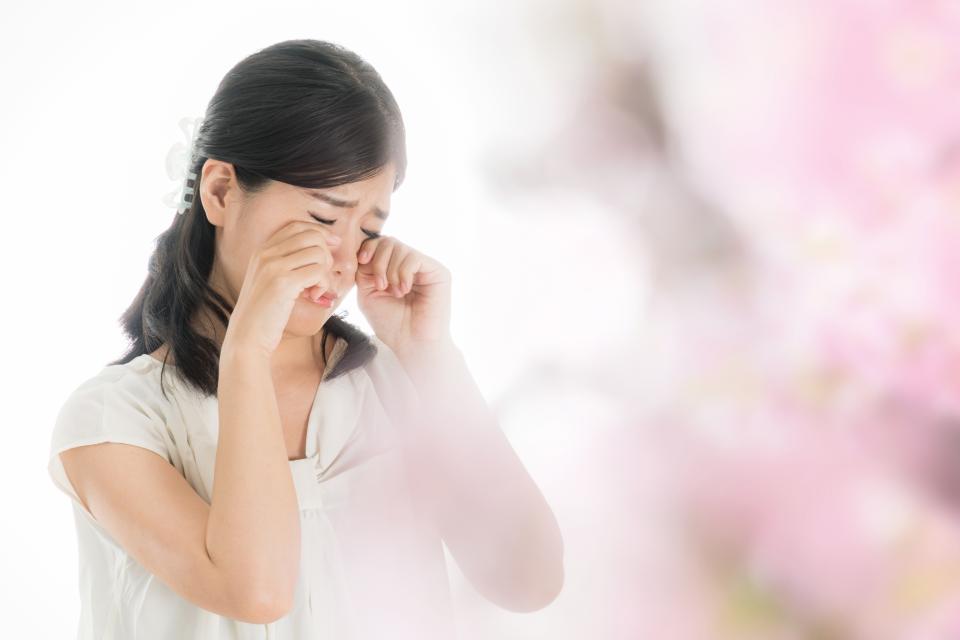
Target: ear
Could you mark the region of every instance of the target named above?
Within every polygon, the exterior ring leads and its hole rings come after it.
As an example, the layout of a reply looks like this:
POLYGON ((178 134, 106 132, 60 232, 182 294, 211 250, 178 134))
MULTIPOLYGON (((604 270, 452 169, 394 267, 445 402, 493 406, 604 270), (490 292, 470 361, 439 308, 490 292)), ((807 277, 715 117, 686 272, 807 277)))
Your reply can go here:
POLYGON ((240 190, 233 165, 224 161, 208 158, 201 168, 197 190, 207 218, 210 223, 215 226, 223 226, 225 217, 229 208, 238 198, 240 190))

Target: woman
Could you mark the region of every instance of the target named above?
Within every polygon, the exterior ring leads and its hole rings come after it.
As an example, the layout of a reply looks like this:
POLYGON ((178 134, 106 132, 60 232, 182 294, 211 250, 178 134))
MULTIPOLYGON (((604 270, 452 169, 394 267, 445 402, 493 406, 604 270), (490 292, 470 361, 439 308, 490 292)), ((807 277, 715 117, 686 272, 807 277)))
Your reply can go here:
POLYGON ((48 468, 56 485, 72 498, 79 541, 82 609, 78 638, 449 638, 455 636, 441 539, 477 590, 498 605, 518 612, 539 609, 555 598, 563 582, 562 541, 554 516, 493 418, 449 333, 451 277, 444 265, 383 232, 392 193, 403 180, 406 162, 403 122, 392 95, 373 68, 343 47, 312 39, 276 43, 242 60, 223 79, 208 106, 190 150, 192 199, 159 240, 143 287, 122 319, 132 350, 77 387, 57 414, 48 468), (356 283, 359 306, 376 334, 370 337, 332 313, 356 283))

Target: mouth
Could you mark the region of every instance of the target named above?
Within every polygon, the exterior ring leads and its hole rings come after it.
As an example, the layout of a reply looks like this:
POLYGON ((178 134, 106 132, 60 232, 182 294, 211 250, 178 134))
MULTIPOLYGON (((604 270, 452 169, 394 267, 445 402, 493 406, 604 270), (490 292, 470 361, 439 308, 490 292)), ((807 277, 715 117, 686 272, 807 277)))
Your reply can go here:
POLYGON ((322 302, 331 303, 335 302, 339 295, 334 291, 327 291, 322 294, 316 301, 310 296, 307 289, 306 289, 301 292, 301 297, 309 301, 314 302, 322 302))

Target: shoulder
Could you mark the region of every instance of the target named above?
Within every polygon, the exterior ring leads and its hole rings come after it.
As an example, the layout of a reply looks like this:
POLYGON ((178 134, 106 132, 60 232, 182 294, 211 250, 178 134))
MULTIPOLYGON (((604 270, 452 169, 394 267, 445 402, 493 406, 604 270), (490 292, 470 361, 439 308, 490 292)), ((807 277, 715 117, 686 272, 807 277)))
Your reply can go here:
POLYGON ((76 492, 66 474, 59 454, 72 448, 106 442, 123 443, 148 449, 179 469, 179 458, 174 437, 169 428, 162 405, 164 401, 158 390, 160 377, 152 375, 150 370, 138 368, 144 363, 139 361, 120 365, 109 365, 79 383, 67 396, 57 412, 50 436, 48 470, 55 484, 80 505, 76 492))
POLYGON ((109 401, 141 408, 145 412, 160 414, 161 407, 159 403, 163 401, 159 386, 159 378, 147 362, 139 361, 116 365, 107 365, 95 374, 81 381, 67 396, 61 407, 61 413, 84 409, 92 405, 101 405, 109 401))
POLYGON ((140 365, 149 363, 135 362, 121 365, 109 365, 79 383, 64 399, 56 415, 51 440, 52 449, 57 450, 83 443, 107 441, 136 443, 149 448, 169 459, 169 447, 172 441, 165 419, 167 403, 159 389, 159 375, 140 365))

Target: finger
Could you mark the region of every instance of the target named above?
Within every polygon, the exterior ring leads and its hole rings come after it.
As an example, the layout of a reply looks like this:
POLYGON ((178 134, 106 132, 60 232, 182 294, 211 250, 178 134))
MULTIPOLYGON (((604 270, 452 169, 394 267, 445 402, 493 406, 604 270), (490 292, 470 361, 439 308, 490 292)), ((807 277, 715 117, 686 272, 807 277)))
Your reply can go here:
POLYGON ((386 270, 386 275, 391 292, 397 297, 402 296, 400 266, 403 260, 411 253, 408 247, 399 243, 394 243, 386 270))
POLYGON ((412 288, 417 271, 419 271, 421 264, 420 255, 414 251, 409 251, 399 265, 400 281, 400 289, 402 294, 407 294, 412 288))
POLYGON ((365 288, 368 282, 371 288, 376 289, 377 285, 376 277, 371 266, 368 266, 376 250, 377 242, 380 238, 373 239, 367 238, 361 243, 360 248, 357 253, 358 268, 356 269, 355 278, 358 287, 365 288))
POLYGON ((385 238, 380 238, 370 263, 371 270, 377 284, 376 288, 380 290, 386 290, 389 284, 386 277, 387 266, 388 267, 392 252, 393 243, 388 242, 384 242, 385 238))
POLYGON ((298 250, 316 243, 315 233, 321 233, 325 239, 325 243, 329 246, 339 246, 342 239, 331 231, 315 222, 309 222, 297 220, 279 228, 262 245, 261 250, 265 257, 274 254, 285 256, 298 250))
POLYGON ((372 256, 374 255, 378 241, 382 239, 382 236, 377 238, 366 238, 361 244, 357 255, 359 264, 367 264, 372 256))

